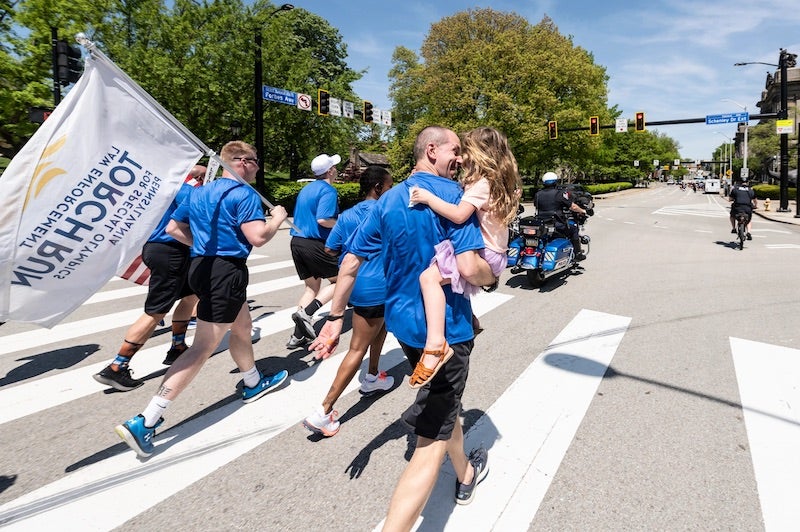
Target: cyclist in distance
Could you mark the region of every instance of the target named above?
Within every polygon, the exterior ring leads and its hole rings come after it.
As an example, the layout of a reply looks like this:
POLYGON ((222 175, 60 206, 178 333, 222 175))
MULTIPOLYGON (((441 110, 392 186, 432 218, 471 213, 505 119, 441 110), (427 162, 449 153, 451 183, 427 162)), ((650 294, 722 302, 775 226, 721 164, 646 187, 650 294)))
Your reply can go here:
POLYGON ((735 182, 733 187, 730 192, 729 199, 732 203, 730 214, 731 233, 736 235, 736 215, 741 212, 747 213, 747 232, 746 234, 747 240, 752 240, 751 232, 752 218, 752 210, 757 207, 757 201, 754 190, 748 184, 747 178, 738 178, 735 182))

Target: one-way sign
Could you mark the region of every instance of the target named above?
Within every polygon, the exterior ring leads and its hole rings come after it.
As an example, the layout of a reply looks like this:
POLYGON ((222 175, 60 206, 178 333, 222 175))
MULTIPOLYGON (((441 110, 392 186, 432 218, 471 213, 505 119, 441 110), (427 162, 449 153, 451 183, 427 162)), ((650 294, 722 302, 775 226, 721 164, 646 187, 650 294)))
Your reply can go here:
POLYGON ((730 113, 715 115, 706 115, 706 125, 712 125, 730 123, 749 122, 749 113, 745 112, 741 112, 737 113, 730 113))

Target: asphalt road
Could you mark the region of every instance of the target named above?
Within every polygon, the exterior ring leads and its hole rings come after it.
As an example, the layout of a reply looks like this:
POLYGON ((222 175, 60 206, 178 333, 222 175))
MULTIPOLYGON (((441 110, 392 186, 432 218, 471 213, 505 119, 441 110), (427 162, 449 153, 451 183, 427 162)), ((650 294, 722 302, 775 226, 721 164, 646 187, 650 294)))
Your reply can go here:
MULTIPOLYGON (((752 239, 742 251, 734 248, 724 198, 658 185, 601 198, 585 230, 593 237, 589 257, 572 275, 551 279, 540 289, 530 289, 523 275, 504 274, 498 292, 479 295, 473 304, 486 330, 477 340, 463 406, 468 445, 489 447, 490 472, 470 507, 453 504, 453 469, 445 462, 436 488, 418 524, 418 530, 790 530, 800 519, 796 506, 800 420, 797 413, 800 344, 794 318, 798 313, 794 266, 800 254, 800 228, 755 218, 752 239)), ((316 364, 304 350, 288 351, 284 346, 292 325, 290 314, 302 289, 290 261, 287 230, 282 232, 251 258, 251 302, 257 363, 264 372, 287 368, 290 384, 250 405, 241 405, 235 393, 239 378, 225 350, 214 356, 189 388, 169 409, 152 458, 141 461, 116 437, 113 426, 142 410, 159 385, 169 333, 161 328, 132 363, 135 376, 148 378, 145 387, 126 393, 109 392, 90 378, 113 357, 127 327, 140 312, 144 294, 127 281, 114 280, 61 324, 50 330, 11 322, 0 329, 0 527, 23 530, 193 529, 372 530, 381 525, 393 488, 415 443, 398 417, 414 397, 405 381, 410 369, 390 336, 381 366, 397 379, 393 390, 379 397, 361 398, 354 383, 336 406, 343 422, 338 436, 324 440, 310 435, 299 422, 326 393, 340 358, 316 364)))

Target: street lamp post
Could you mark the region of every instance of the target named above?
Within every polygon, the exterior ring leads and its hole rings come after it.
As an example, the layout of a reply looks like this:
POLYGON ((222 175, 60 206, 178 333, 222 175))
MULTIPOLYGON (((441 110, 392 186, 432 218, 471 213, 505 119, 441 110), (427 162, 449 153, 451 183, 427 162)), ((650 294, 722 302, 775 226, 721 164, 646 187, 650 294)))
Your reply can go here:
MULTIPOLYGON (((748 138, 749 120, 745 122, 744 136, 743 143, 743 169, 749 169, 748 164, 748 138)), ((743 109, 747 115, 747 106, 744 105, 734 100, 725 98, 721 101, 727 101, 733 103, 743 109)))
MULTIPOLYGON (((724 137, 728 142, 724 143, 725 149, 725 153, 724 157, 728 158, 729 170, 732 175, 732 171, 733 165, 732 167, 733 146, 732 148, 733 139, 718 131, 714 131, 715 133, 720 135, 724 137)), ((724 173, 727 175, 727 172, 724 173)))
MULTIPOLYGON (((263 118, 263 100, 262 45, 262 36, 261 29, 257 28, 255 32, 254 71, 254 110, 255 132, 255 140, 258 162, 258 171, 256 177, 256 189, 263 194, 265 193, 264 166, 264 141, 263 118)), ((291 4, 282 4, 280 7, 271 12, 267 19, 282 11, 292 10, 295 7, 291 4)))

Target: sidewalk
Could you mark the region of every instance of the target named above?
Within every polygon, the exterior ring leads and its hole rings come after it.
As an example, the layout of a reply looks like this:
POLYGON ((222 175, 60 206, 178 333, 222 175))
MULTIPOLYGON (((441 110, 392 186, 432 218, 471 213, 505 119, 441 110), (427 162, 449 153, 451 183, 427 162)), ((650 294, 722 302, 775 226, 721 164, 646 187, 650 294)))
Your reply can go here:
POLYGON ((758 201, 758 208, 752 212, 753 214, 762 218, 781 223, 796 225, 800 225, 800 218, 796 218, 795 215, 797 213, 795 200, 790 199, 788 203, 788 212, 777 212, 779 205, 779 200, 770 200, 770 210, 766 211, 763 199, 758 201))

